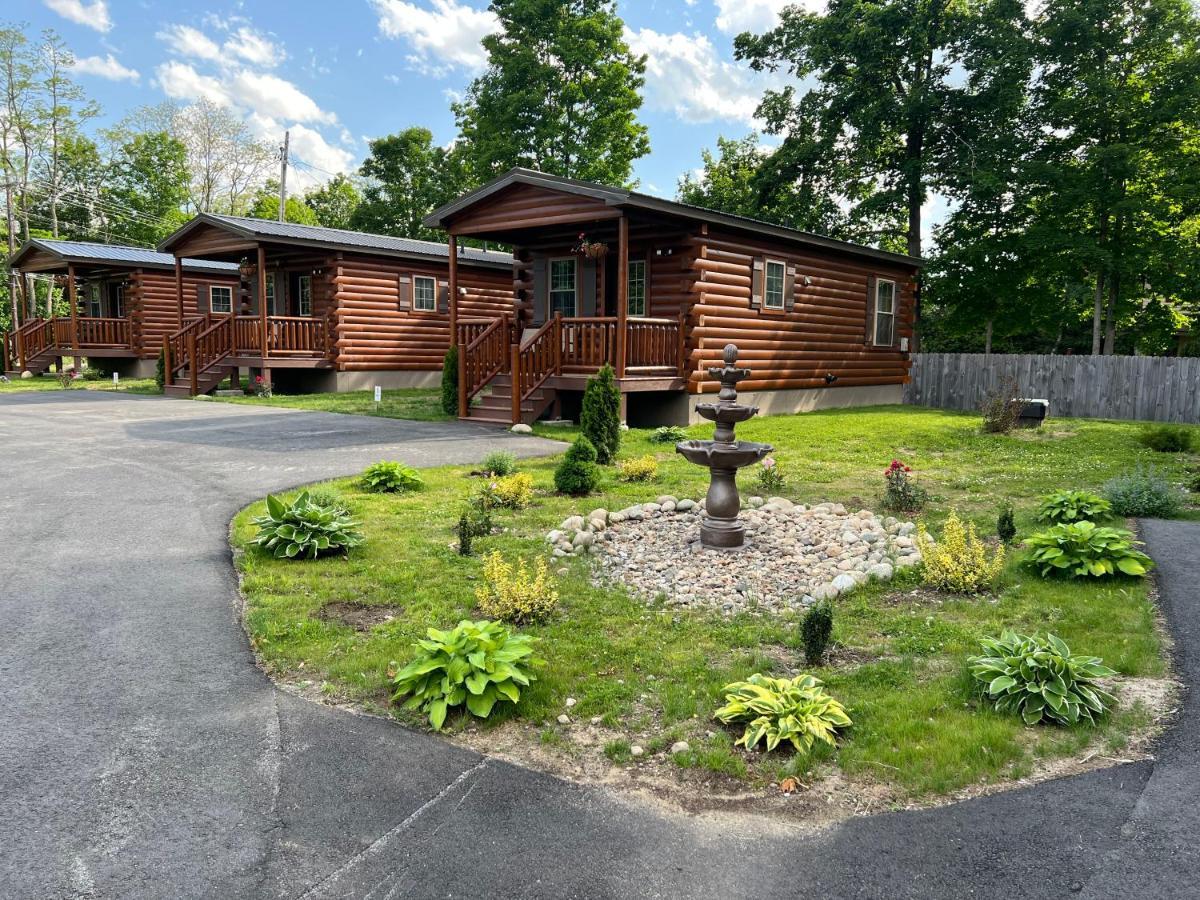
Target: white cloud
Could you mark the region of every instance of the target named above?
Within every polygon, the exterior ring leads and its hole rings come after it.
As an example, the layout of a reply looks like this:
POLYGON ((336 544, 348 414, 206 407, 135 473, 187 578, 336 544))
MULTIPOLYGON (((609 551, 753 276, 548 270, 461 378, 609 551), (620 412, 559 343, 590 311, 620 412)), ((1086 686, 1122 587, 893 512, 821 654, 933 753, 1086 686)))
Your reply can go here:
POLYGON ((789 6, 799 6, 811 12, 823 12, 827 6, 825 0, 714 0, 718 13, 716 24, 719 30, 727 34, 735 35, 745 31, 760 33, 772 28, 778 23, 780 11, 789 6))
POLYGON ((216 61, 222 58, 220 46, 200 30, 186 25, 173 25, 157 33, 158 39, 164 41, 175 54, 191 58, 216 61))
POLYGON ((128 80, 136 82, 140 78, 140 74, 137 70, 124 66, 110 53, 104 57, 96 56, 76 58, 73 68, 78 73, 92 75, 114 81, 128 80))
POLYGON ((633 51, 647 56, 646 83, 646 101, 649 108, 669 112, 685 122, 700 123, 721 120, 753 125, 755 110, 761 98, 767 78, 721 59, 711 41, 703 34, 663 34, 647 28, 636 32, 627 30, 626 39, 633 51))
POLYGON ((237 105, 247 107, 262 115, 278 118, 289 118, 297 122, 336 123, 336 117, 333 113, 322 110, 317 103, 290 82, 271 74, 239 71, 228 81, 228 90, 237 105))
POLYGON ((479 41, 498 29, 498 21, 491 11, 477 9, 455 0, 430 0, 431 6, 427 7, 403 0, 370 0, 376 11, 381 32, 389 38, 406 40, 416 51, 408 58, 414 67, 427 73, 440 75, 453 68, 477 71, 486 65, 486 54, 479 41))
POLYGON ((44 0, 45 5, 50 9, 61 16, 73 22, 101 32, 108 32, 113 26, 105 0, 95 0, 89 3, 84 0, 44 0))
POLYGON ((240 26, 223 45, 224 51, 253 65, 269 68, 277 65, 287 56, 282 48, 268 37, 246 26, 240 26))
POLYGON ((235 106, 225 85, 217 78, 199 73, 190 64, 174 61, 169 61, 160 65, 156 71, 156 82, 167 97, 174 100, 193 101, 203 98, 224 106, 235 106))

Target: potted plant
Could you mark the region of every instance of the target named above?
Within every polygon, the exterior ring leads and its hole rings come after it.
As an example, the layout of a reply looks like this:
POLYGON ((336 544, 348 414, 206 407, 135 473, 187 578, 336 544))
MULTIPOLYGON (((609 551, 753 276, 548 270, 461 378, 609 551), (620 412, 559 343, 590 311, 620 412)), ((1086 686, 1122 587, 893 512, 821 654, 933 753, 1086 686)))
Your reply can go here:
POLYGON ((239 272, 242 278, 253 278, 257 273, 257 264, 248 257, 243 257, 239 263, 239 272))
POLYGON ((609 249, 606 244, 602 242, 589 242, 586 234, 581 232, 578 236, 577 242, 572 251, 577 255, 589 259, 599 259, 605 257, 609 249))

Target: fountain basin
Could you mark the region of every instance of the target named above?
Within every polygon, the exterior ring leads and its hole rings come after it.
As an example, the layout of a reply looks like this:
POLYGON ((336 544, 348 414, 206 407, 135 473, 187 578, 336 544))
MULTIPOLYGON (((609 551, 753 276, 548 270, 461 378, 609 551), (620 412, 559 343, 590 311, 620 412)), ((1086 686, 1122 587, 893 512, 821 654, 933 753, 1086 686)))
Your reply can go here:
POLYGON ((676 451, 684 456, 689 462, 712 469, 725 469, 734 470, 751 465, 769 455, 774 449, 773 445, 746 441, 737 441, 728 444, 705 440, 688 440, 676 444, 676 451))
POLYGON ((727 404, 697 404, 695 408, 701 417, 707 420, 722 424, 734 424, 746 421, 758 413, 758 407, 735 406, 727 404))

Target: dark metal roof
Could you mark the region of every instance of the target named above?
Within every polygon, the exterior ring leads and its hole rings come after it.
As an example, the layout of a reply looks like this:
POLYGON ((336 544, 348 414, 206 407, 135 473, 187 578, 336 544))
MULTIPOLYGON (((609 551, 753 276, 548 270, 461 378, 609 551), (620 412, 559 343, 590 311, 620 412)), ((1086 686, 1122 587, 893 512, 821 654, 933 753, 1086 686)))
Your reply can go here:
POLYGON ((550 175, 531 169, 516 168, 434 211, 423 222, 428 227, 446 227, 446 221, 476 203, 514 184, 527 184, 567 193, 591 197, 614 207, 639 209, 688 218, 696 221, 714 223, 748 232, 828 250, 863 256, 914 267, 924 266, 923 259, 839 240, 816 234, 773 224, 748 217, 720 212, 702 207, 668 200, 620 188, 550 175))
MULTIPOLYGON (((158 247, 165 250, 199 224, 208 223, 224 228, 248 239, 264 240, 407 257, 448 260, 449 254, 448 245, 440 243, 390 236, 236 216, 202 213, 162 242, 158 247)), ((506 253, 459 247, 458 259, 463 262, 499 268, 511 268, 513 261, 512 256, 506 253)))
MULTIPOLYGON (((12 266, 20 269, 22 258, 38 250, 49 253, 67 263, 137 267, 146 267, 174 269, 175 256, 149 249, 119 245, 39 238, 34 238, 27 241, 13 257, 12 266)), ((197 259, 183 259, 182 264, 185 269, 210 271, 237 272, 237 264, 197 259)))

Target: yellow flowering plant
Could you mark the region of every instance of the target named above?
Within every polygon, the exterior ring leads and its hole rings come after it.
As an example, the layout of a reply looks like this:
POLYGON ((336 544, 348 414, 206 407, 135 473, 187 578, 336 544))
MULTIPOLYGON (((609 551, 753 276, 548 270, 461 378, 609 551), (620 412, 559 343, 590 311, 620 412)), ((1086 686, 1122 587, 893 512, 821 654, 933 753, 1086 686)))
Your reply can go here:
POLYGON ((538 559, 531 574, 524 558, 518 558, 515 565, 508 563, 498 551, 490 554, 484 559, 483 575, 485 584, 475 591, 480 610, 487 616, 520 624, 544 619, 552 613, 557 606, 559 597, 555 589, 545 559, 538 559))
POLYGON ((973 523, 964 524, 953 510, 944 526, 941 541, 935 543, 930 537, 923 524, 918 527, 917 544, 924 562, 923 573, 925 583, 940 590, 957 593, 973 594, 987 591, 994 585, 1004 567, 1005 550, 1002 544, 989 554, 988 546, 979 538, 973 523))

